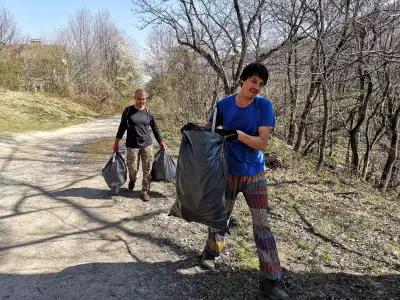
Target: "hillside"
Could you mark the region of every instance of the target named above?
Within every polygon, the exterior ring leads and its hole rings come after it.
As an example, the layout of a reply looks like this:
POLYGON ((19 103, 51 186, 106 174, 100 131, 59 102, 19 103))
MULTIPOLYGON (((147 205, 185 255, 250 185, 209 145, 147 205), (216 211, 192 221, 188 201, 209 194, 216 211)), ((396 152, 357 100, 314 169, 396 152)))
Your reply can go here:
MULTIPOLYGON (((268 172, 270 183, 271 228, 277 239, 281 262, 287 276, 286 285, 291 294, 301 299, 396 299, 400 298, 400 243, 399 239, 400 225, 400 203, 398 195, 389 193, 382 194, 369 185, 354 178, 344 172, 336 173, 330 170, 316 171, 314 162, 308 157, 302 157, 281 141, 275 138, 270 143, 268 152, 277 156, 282 163, 282 167, 268 172)), ((241 225, 228 238, 225 260, 236 270, 248 271, 255 276, 258 268, 258 262, 253 240, 250 214, 242 197, 234 214, 240 221, 241 225)))
MULTIPOLYGON (((293 299, 400 299, 400 196, 395 192, 382 193, 367 183, 350 174, 350 170, 323 168, 320 172, 316 172, 316 161, 310 156, 303 157, 284 142, 273 136, 270 142, 267 153, 278 160, 283 165, 266 173, 270 183, 269 199, 271 218, 271 227, 277 240, 280 257, 286 277, 285 284, 293 299)), ((233 290, 241 290, 244 295, 249 295, 257 288, 258 260, 254 245, 250 213, 242 195, 240 194, 233 214, 241 224, 232 230, 232 234, 227 236, 225 252, 219 261, 221 272, 215 275, 219 293, 212 297, 222 297, 233 290), (243 283, 243 277, 248 279, 243 283)), ((168 126, 167 118, 159 116, 160 123, 168 144, 177 159, 180 141, 179 129, 181 125, 168 126)))
POLYGON ((59 97, 41 93, 2 91, 0 94, 0 103, 2 112, 0 115, 0 133, 11 132, 17 132, 43 130, 58 128, 83 121, 84 120, 98 116, 98 114, 84 105, 76 103, 72 99, 65 97, 59 97))
MULTIPOLYGON (((175 188, 162 183, 154 183, 154 199, 149 203, 143 203, 125 189, 118 198, 110 198, 99 172, 108 157, 119 120, 115 118, 92 126, 75 128, 75 135, 65 133, 61 146, 46 138, 46 134, 31 137, 38 159, 32 159, 31 147, 13 138, 2 138, 4 149, 3 177, 4 200, 9 202, 10 213, 22 223, 15 223, 15 219, 3 218, 4 225, 15 226, 15 231, 9 231, 8 238, 16 240, 12 242, 5 240, 3 252, 11 257, 3 260, 11 267, 29 267, 30 263, 14 264, 14 254, 6 250, 21 247, 21 256, 40 264, 39 254, 46 258, 48 249, 61 249, 55 244, 46 245, 49 232, 55 241, 63 240, 64 232, 71 230, 70 236, 88 234, 85 242, 119 244, 114 252, 121 256, 112 260, 101 244, 98 251, 105 256, 98 260, 90 247, 90 260, 78 251, 71 257, 64 253, 69 260, 61 260, 58 252, 54 261, 60 273, 30 278, 32 285, 39 284, 47 294, 53 291, 62 295, 67 289, 53 288, 52 280, 64 280, 63 276, 75 276, 74 270, 83 276, 67 280, 82 287, 82 280, 89 282, 95 277, 100 287, 104 285, 102 277, 110 279, 104 260, 116 263, 129 260, 124 255, 126 244, 134 262, 126 265, 109 265, 116 268, 124 286, 117 279, 118 293, 137 296, 135 287, 147 284, 146 293, 150 290, 158 296, 164 292, 171 292, 171 286, 181 287, 196 299, 254 299, 257 295, 258 260, 255 251, 250 215, 244 199, 240 196, 233 214, 240 223, 227 238, 226 250, 217 262, 220 270, 217 274, 204 274, 196 269, 196 258, 205 241, 206 230, 204 226, 169 217, 167 213, 175 198, 175 188), (106 231, 112 225, 113 233, 104 236, 100 229, 95 240, 91 235, 98 229, 76 231, 78 219, 82 221, 82 229, 88 224, 97 224, 106 231), (49 202, 60 215, 49 222, 48 215, 37 217, 34 213, 44 213, 43 199, 49 202), (32 196, 20 187, 31 189, 37 199, 29 201, 23 211, 31 214, 14 214, 13 210, 32 196), (58 165, 58 186, 54 186, 55 179, 48 183, 46 170, 58 165), (133 286, 129 276, 136 278, 142 263, 149 276, 133 286), (46 220, 47 229, 40 226, 24 226, 26 215, 37 221, 46 220), (20 245, 22 236, 34 244, 31 257, 27 256, 28 246, 20 245), (83 263, 98 263, 96 271, 83 263), (80 217, 69 219, 70 209, 80 217), (35 235, 19 231, 36 229, 35 235), (164 274, 159 271, 160 264, 169 271, 164 274), (59 233, 53 230, 54 223, 59 225, 59 233), (115 219, 109 220, 111 207, 115 219), (65 228, 65 218, 72 223, 65 228), (92 212, 88 202, 92 204, 96 213, 92 212), (156 244, 156 251, 147 251, 156 244), (96 135, 90 134, 89 130, 96 130, 96 135), (14 151, 14 155, 7 155, 7 151, 14 151), (51 151, 52 155, 46 157, 46 151, 51 151), (148 284, 148 278, 157 278, 148 284), (108 206, 98 206, 105 201, 108 206), (69 204, 64 208, 59 203, 69 204), (71 266, 72 275, 66 266, 71 266), (187 274, 178 272, 182 268, 187 274)), ((275 235, 285 276, 285 283, 292 299, 399 299, 400 259, 400 197, 394 193, 382 194, 369 185, 349 175, 346 170, 336 171, 327 168, 317 173, 313 159, 301 156, 274 136, 267 152, 281 162, 282 166, 267 172, 270 183, 271 228, 275 235)), ((0 95, 3 110, 0 118, 1 132, 45 129, 59 127, 95 116, 95 113, 67 99, 37 94, 7 92, 0 95), (8 125, 12 120, 16 126, 8 125)), ((177 158, 180 141, 179 129, 183 124, 170 125, 167 116, 158 115, 160 125, 172 153, 177 158)), ((13 275, 15 282, 25 287, 25 278, 13 275)), ((65 239, 65 243, 82 242, 78 238, 65 239)), ((91 296, 102 291, 95 288, 87 291, 91 296)), ((76 285, 70 285, 71 290, 75 290, 76 285)), ((14 273, 8 269, 5 274, 14 273)), ((0 279, 8 280, 8 275, 0 279)), ((81 291, 86 291, 88 283, 81 291)))

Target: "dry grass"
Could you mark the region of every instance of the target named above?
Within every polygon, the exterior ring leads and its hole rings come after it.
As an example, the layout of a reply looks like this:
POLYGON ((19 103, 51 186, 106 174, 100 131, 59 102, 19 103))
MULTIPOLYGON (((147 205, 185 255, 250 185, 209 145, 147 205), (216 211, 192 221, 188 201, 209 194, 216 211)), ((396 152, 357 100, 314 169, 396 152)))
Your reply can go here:
MULTIPOLYGON (((273 138, 268 151, 276 153, 283 163, 284 168, 272 171, 267 175, 270 181, 271 227, 277 239, 281 262, 295 280, 300 280, 300 273, 302 278, 316 274, 327 274, 343 272, 352 276, 400 276, 400 245, 399 241, 400 223, 400 204, 395 193, 381 193, 368 184, 343 172, 338 174, 326 168, 317 173, 314 162, 295 153, 283 142, 273 138)), ((235 214, 243 225, 229 239, 228 246, 238 259, 233 259, 232 264, 236 269, 249 270, 249 258, 257 256, 252 235, 247 206, 243 200, 238 202, 235 214)), ((327 297, 336 294, 331 289, 317 296, 314 291, 309 291, 306 287, 298 286, 293 291, 306 297, 327 297)), ((361 284, 369 285, 367 281, 361 284)), ((359 294, 353 298, 361 297, 359 294)), ((259 267, 254 266, 254 271, 259 267)))
MULTIPOLYGON (((343 171, 335 172, 327 168, 317 172, 315 162, 296 153, 282 141, 272 138, 268 152, 275 153, 284 166, 280 169, 271 171, 267 174, 270 184, 271 227, 276 237, 282 266, 289 277, 286 284, 293 299, 326 299, 330 297, 344 299, 388 299, 400 292, 394 288, 400 276, 400 205, 398 197, 395 193, 381 193, 370 185, 343 171)), ((256 277, 258 270, 258 260, 253 238, 251 216, 243 198, 240 194, 233 215, 240 221, 240 226, 227 236, 225 249, 222 262, 228 264, 232 270, 227 273, 248 273, 250 277, 256 277)), ((173 152, 177 153, 180 137, 174 130, 170 135, 173 140, 169 142, 174 148, 173 152)), ((257 289, 255 281, 250 279, 246 288, 257 289)), ((218 277, 222 281, 228 274, 224 273, 218 277)), ((169 127, 164 124, 163 130, 167 132, 169 127)))
POLYGON ((2 112, 0 115, 0 133, 45 130, 57 128, 76 123, 86 119, 98 116, 97 114, 85 106, 74 102, 68 98, 56 97, 40 93, 20 92, 6 91, 0 93, 0 103, 2 112))

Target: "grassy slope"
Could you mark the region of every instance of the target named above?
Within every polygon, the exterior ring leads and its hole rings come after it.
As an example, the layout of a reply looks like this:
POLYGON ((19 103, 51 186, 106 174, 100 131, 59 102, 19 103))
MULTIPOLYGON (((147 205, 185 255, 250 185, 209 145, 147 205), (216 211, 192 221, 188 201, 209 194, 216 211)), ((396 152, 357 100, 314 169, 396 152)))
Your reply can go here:
POLYGON ((20 132, 32 130, 45 130, 57 128, 76 123, 85 119, 97 116, 97 114, 88 108, 74 102, 68 98, 56 97, 39 93, 19 92, 7 91, 5 92, 0 92, 0 103, 1 107, 0 122, 0 133, 11 132, 20 132))
MULTIPOLYGON (((284 143, 274 138, 269 145, 269 152, 275 152, 283 163, 283 168, 268 173, 270 184, 271 227, 277 239, 280 257, 282 264, 297 285, 292 286, 292 293, 300 298, 327 297, 334 295, 338 297, 362 298, 370 293, 369 289, 376 289, 371 283, 373 277, 397 276, 400 280, 400 246, 399 242, 400 222, 400 203, 397 195, 389 193, 382 194, 367 184, 344 173, 336 173, 330 170, 316 171, 314 162, 308 157, 304 158, 294 152, 284 143), (349 285, 337 285, 331 275, 341 272, 354 277, 349 285), (318 287, 310 290, 309 281, 315 282, 318 287), (352 292, 351 285, 358 286, 358 292, 352 292), (323 283, 326 274, 328 279, 323 283)), ((253 240, 250 215, 244 201, 238 201, 236 213, 242 224, 227 242, 228 247, 235 253, 232 265, 239 270, 258 270, 258 262, 253 240)), ((389 285, 385 291, 391 293, 393 288, 389 285)))
MULTIPOLYGON (((334 171, 326 168, 317 173, 316 164, 309 156, 303 157, 277 138, 272 138, 267 152, 276 154, 283 167, 266 173, 270 183, 269 201, 271 212, 271 228, 277 240, 281 263, 288 277, 287 286, 293 299, 373 299, 400 299, 400 199, 396 193, 381 193, 370 185, 350 175, 346 170, 334 171)), ((238 284, 245 294, 253 295, 253 291, 257 290, 258 260, 253 238, 251 217, 243 196, 240 194, 233 214, 242 225, 232 230, 232 234, 227 236, 225 249, 220 264, 225 270, 215 277, 219 289, 218 296, 223 296, 235 289, 232 285, 238 284), (249 278, 245 283, 242 278, 249 278), (229 268, 224 268, 225 263, 229 268)), ((163 118, 159 119, 162 130, 173 153, 177 155, 180 139, 179 126, 169 126, 163 118)))

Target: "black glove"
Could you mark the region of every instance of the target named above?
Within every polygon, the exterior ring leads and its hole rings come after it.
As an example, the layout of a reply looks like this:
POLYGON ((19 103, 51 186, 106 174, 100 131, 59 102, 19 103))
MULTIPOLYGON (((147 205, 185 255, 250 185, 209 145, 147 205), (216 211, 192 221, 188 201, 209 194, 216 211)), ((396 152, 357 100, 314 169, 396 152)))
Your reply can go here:
POLYGON ((231 141, 236 140, 238 139, 238 135, 237 130, 233 129, 215 129, 215 132, 223 136, 226 141, 231 141))

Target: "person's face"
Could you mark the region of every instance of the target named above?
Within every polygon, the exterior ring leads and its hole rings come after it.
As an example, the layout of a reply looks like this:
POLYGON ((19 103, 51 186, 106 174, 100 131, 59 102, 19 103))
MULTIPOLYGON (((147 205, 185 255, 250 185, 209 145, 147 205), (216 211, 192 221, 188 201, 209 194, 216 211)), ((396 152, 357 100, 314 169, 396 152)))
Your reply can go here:
POLYGON ((135 102, 135 106, 139 108, 141 108, 145 106, 147 99, 147 93, 145 91, 141 91, 137 93, 136 93, 134 97, 135 102))
POLYGON ((262 78, 257 75, 254 75, 243 81, 242 80, 241 92, 245 97, 249 98, 253 98, 257 96, 265 85, 265 83, 262 79, 262 78))

